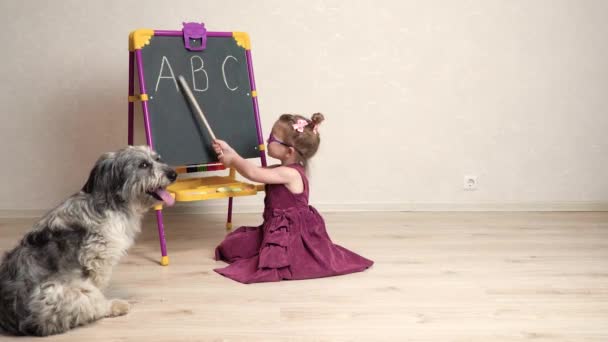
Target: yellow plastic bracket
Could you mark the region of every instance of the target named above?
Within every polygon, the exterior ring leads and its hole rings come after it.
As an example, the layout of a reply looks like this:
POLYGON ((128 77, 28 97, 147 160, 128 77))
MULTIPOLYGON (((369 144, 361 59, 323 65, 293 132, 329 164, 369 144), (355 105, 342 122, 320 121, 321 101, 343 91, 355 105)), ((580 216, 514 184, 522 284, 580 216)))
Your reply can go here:
POLYGON ((227 222, 226 225, 226 230, 231 230, 232 228, 233 227, 231 222, 227 222))
POLYGON ((136 94, 138 95, 133 95, 128 97, 128 101, 131 102, 144 101, 148 101, 149 98, 147 94, 136 94))
POLYGON ((251 46, 249 36, 246 32, 233 32, 233 36, 237 43, 237 45, 242 47, 246 50, 251 50, 251 46))
POLYGON ((154 206, 154 210, 158 211, 163 209, 163 208, 162 204, 159 204, 154 206))
POLYGON ((168 256, 162 256, 161 259, 160 263, 162 266, 166 266, 169 265, 169 260, 168 256))
POLYGON ((129 51, 138 50, 149 44, 152 36, 154 36, 154 30, 150 29, 139 29, 130 33, 129 38, 129 51))
POLYGON ((265 146, 264 144, 260 144, 258 147, 260 151, 265 151, 265 146))
POLYGON ((251 96, 253 97, 257 97, 257 91, 256 90, 252 90, 251 92, 251 96))

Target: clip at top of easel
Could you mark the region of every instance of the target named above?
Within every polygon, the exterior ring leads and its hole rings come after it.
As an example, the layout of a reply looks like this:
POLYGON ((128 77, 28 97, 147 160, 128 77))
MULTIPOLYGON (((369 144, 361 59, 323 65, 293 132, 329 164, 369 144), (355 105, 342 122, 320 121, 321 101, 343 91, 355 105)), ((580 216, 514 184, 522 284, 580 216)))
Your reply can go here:
POLYGON ((188 23, 184 22, 182 30, 185 48, 191 51, 201 51, 206 48, 207 36, 207 31, 203 23, 199 23, 191 22, 188 23), (200 44, 198 46, 195 44, 200 44))

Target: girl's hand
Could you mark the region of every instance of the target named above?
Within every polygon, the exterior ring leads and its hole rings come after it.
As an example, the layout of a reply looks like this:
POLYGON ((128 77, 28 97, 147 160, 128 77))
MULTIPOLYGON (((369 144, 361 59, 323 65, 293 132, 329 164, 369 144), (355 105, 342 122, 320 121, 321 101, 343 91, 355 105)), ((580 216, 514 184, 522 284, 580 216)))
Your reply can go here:
POLYGON ((231 167, 235 159, 238 155, 226 142, 222 140, 217 139, 213 141, 212 145, 215 152, 218 155, 219 161, 223 163, 227 167, 231 167))
POLYGON ((238 153, 233 149, 224 141, 217 139, 213 141, 212 146, 220 161, 226 167, 235 168, 241 175, 250 180, 266 184, 285 184, 288 189, 294 193, 301 193, 303 190, 303 182, 299 172, 293 168, 279 165, 273 168, 265 168, 257 166, 240 157, 238 153))

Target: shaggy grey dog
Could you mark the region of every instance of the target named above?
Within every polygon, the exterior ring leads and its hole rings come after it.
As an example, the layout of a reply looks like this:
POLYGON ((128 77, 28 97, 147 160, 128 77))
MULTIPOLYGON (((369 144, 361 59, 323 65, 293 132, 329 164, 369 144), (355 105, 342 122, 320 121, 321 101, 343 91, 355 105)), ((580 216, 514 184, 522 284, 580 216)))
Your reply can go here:
POLYGON ((150 208, 162 202, 172 206, 173 200, 165 188, 177 178, 175 171, 161 161, 158 155, 146 146, 138 146, 104 154, 95 164, 84 187, 41 219, 23 238, 18 246, 6 254, 0 267, 0 332, 17 335, 36 335, 41 336, 61 333, 71 328, 91 322, 101 318, 123 315, 129 311, 129 303, 119 299, 107 300, 101 291, 108 284, 113 267, 127 251, 140 231, 142 215, 150 208))

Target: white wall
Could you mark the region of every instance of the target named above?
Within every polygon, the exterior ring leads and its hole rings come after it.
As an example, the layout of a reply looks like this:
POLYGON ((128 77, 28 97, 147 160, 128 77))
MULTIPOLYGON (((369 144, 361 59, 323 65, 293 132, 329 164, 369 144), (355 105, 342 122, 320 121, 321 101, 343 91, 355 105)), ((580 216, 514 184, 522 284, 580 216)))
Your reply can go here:
MULTIPOLYGON (((182 21, 203 21, 212 31, 246 31, 250 34, 264 133, 281 112, 325 112, 327 120, 322 129, 323 144, 312 166, 313 203, 322 209, 608 209, 608 40, 608 1, 243 1, 97 1, 55 1, 7 0, 0 2, 0 43, 2 54, 0 69, 0 138, 1 182, 0 211, 44 210, 80 188, 99 153, 126 145, 128 55, 127 36, 135 28, 180 29, 182 21), (464 174, 478 175, 479 190, 471 192, 462 191, 464 174)), ((238 199, 236 210, 259 207, 261 197, 238 199)), ((226 206, 224 201, 211 201, 203 206, 226 206)))

